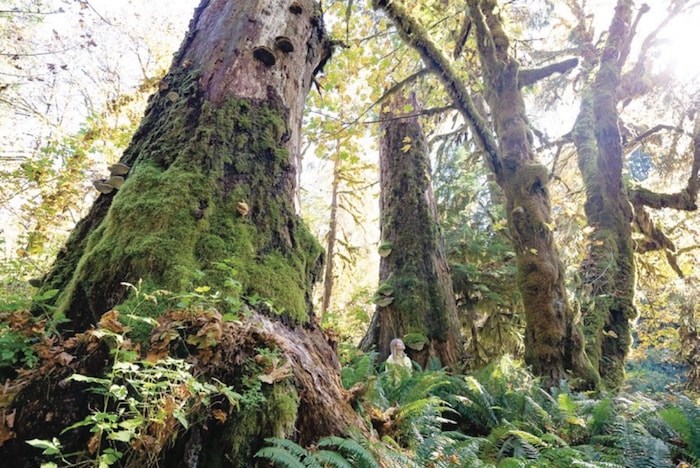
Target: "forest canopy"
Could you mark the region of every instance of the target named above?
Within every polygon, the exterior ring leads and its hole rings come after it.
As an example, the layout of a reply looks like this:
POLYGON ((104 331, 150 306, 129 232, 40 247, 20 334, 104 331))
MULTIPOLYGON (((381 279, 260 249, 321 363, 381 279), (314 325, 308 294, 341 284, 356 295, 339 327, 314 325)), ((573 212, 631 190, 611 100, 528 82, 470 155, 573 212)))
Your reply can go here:
POLYGON ((700 66, 693 49, 700 40, 700 2, 689 0, 515 0, 298 0, 135 2, 68 0, 3 0, 0 9, 0 232, 0 372, 4 385, 0 406, 0 456, 28 466, 689 466, 700 464, 700 362, 697 194, 700 187, 700 66), (406 354, 413 368, 391 366, 406 354))

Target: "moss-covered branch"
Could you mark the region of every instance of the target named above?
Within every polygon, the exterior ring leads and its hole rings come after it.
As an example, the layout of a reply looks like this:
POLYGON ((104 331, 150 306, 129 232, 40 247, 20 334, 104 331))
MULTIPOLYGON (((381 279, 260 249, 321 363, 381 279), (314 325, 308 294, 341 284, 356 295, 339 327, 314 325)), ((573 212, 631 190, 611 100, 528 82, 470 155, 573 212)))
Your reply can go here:
POLYGON ((462 53, 463 49, 471 30, 472 24, 471 18, 468 13, 464 16, 459 32, 455 41, 455 46, 453 52, 453 57, 455 60, 459 58, 462 53))
POLYGON ((697 198, 700 181, 698 179, 700 172, 700 111, 695 115, 695 121, 693 135, 693 161, 690 174, 687 185, 684 189, 678 192, 669 194, 659 193, 653 191, 642 187, 635 187, 630 190, 630 196, 632 203, 636 206, 644 206, 655 209, 670 208, 686 211, 693 211, 697 210, 697 198))
POLYGON ((635 216, 634 221, 635 225, 639 231, 647 237, 643 242, 639 242, 636 247, 636 251, 640 253, 644 253, 652 251, 667 250, 674 252, 676 249, 673 242, 664 232, 651 218, 646 210, 642 207, 638 207, 635 211, 635 216))
POLYGON ((519 71, 519 76, 518 85, 521 87, 529 86, 537 82, 550 76, 555 73, 559 73, 563 74, 576 67, 579 63, 578 58, 573 58, 534 69, 527 69, 519 71))
POLYGON ((438 75, 455 105, 469 125, 477 141, 487 154, 487 162, 498 180, 503 181, 502 168, 495 139, 491 133, 485 120, 478 111, 463 80, 459 78, 444 55, 428 37, 426 33, 418 23, 406 13, 405 9, 393 2, 385 0, 374 0, 373 4, 375 9, 383 9, 396 26, 400 36, 418 52, 426 65, 438 75))

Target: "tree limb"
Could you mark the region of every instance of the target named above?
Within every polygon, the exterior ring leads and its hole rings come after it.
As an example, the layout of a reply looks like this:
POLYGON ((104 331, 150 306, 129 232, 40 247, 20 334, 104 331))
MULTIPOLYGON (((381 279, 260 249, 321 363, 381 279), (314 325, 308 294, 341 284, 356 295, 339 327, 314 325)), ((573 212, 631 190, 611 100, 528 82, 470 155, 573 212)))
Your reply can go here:
POLYGON ((650 129, 645 131, 631 140, 627 142, 625 146, 625 150, 628 151, 644 140, 650 136, 663 130, 667 130, 674 131, 680 133, 684 133, 683 129, 678 127, 666 124, 658 124, 650 129))
POLYGON ((555 73, 559 73, 563 74, 577 66, 579 62, 578 57, 569 59, 542 67, 533 69, 524 69, 519 71, 518 80, 518 87, 524 87, 529 86, 555 73))
POLYGON ((638 231, 642 233, 646 238, 642 241, 637 243, 635 250, 638 253, 645 253, 653 251, 663 251, 669 265, 680 278, 684 278, 684 274, 677 263, 677 255, 676 248, 673 242, 665 233, 658 224, 653 221, 643 206, 637 206, 634 215, 634 224, 638 231))
POLYGON ((629 31, 621 49, 620 55, 618 59, 618 65, 621 69, 628 58, 630 50, 632 41, 635 36, 637 28, 642 16, 650 10, 649 4, 644 3, 641 6, 629 31))
POLYGON ((465 44, 471 30, 472 24, 470 15, 466 13, 459 31, 458 35, 456 39, 455 47, 453 53, 453 58, 456 60, 461 55, 465 44))
POLYGON ((691 173, 686 187, 679 192, 668 194, 657 193, 642 187, 635 187, 630 190, 630 199, 635 206, 644 206, 657 209, 664 208, 673 208, 678 210, 693 211, 697 210, 698 178, 700 171, 700 112, 696 112, 693 136, 693 151, 694 155, 691 169, 691 173))

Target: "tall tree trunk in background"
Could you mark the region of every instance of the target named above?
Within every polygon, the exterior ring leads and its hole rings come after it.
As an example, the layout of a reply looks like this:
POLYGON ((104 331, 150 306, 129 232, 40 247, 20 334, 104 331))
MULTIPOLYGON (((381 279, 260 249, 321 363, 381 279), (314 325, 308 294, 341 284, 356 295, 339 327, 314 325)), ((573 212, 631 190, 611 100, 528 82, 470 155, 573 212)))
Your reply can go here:
POLYGON ((319 317, 319 321, 322 320, 329 307, 332 295, 334 283, 334 267, 335 247, 337 238, 338 218, 338 211, 339 207, 338 194, 340 183, 340 173, 341 159, 337 149, 340 142, 336 141, 336 150, 334 158, 330 216, 326 250, 326 260, 323 283, 323 292, 322 303, 319 317))
POLYGON ((444 366, 455 368, 462 352, 462 344, 454 294, 437 222, 435 200, 431 184, 426 138, 417 117, 402 116, 406 104, 416 105, 400 95, 394 95, 382 111, 380 129, 380 215, 381 231, 379 288, 376 294, 377 308, 361 346, 365 351, 375 346, 382 360, 390 354, 389 344, 393 338, 403 338, 410 357, 423 366, 436 356, 444 366))
POLYGON ((585 353, 584 344, 575 313, 569 303, 565 286, 565 270, 554 242, 549 194, 547 189, 549 174, 546 167, 536 161, 521 88, 557 72, 565 71, 576 65, 575 61, 530 71, 519 70, 519 64, 510 53, 510 42, 496 10, 496 0, 467 0, 472 20, 482 69, 486 100, 489 105, 498 145, 493 137, 490 128, 476 107, 464 82, 453 70, 448 60, 425 34, 424 29, 396 2, 374 0, 375 7, 381 7, 395 23, 403 39, 417 50, 428 67, 432 68, 443 83, 454 104, 470 126, 474 138, 484 150, 487 163, 505 194, 509 225, 514 242, 518 269, 517 279, 526 312, 526 361, 537 375, 543 376, 547 384, 555 384, 571 375, 582 379, 584 386, 596 385, 597 377, 585 353))
MULTIPOLYGON (((631 344, 630 322, 638 315, 634 304, 635 284, 634 244, 632 238, 632 206, 622 179, 623 155, 622 141, 618 125, 619 119, 617 89, 619 85, 621 68, 626 57, 622 55, 632 16, 631 4, 627 1, 619 1, 609 31, 608 37, 594 81, 582 98, 580 111, 575 124, 573 134, 579 164, 586 190, 585 212, 588 226, 594 228, 589 238, 587 255, 581 267, 582 284, 590 297, 582 311, 587 341, 587 353, 606 384, 612 388, 619 387, 624 377, 625 359, 631 344)), ((594 63, 583 62, 589 67, 594 63)))
MULTIPOLYGON (((362 424, 346 400, 338 376, 338 360, 320 330, 313 325, 310 295, 313 282, 320 271, 323 251, 294 212, 295 156, 299 149, 303 105, 314 75, 330 56, 330 43, 325 33, 319 3, 312 0, 281 2, 274 0, 203 0, 190 24, 190 30, 157 94, 152 96, 142 122, 120 162, 131 168, 121 189, 99 197, 86 217, 78 224, 43 285, 43 290, 60 289, 55 306, 71 320, 66 328, 79 332, 97 324, 104 313, 128 300, 122 282, 141 283, 141 290, 192 291, 193 286, 204 284, 227 295, 264 298, 246 305, 238 323, 213 320, 224 331, 211 350, 220 360, 198 359, 198 349, 187 347, 199 366, 194 371, 203 378, 214 377, 239 390, 260 347, 276 350, 290 364, 291 376, 262 385, 263 401, 259 406, 243 404, 220 422, 203 416, 161 458, 168 467, 193 462, 199 466, 251 466, 253 455, 268 436, 292 436, 305 445, 325 434, 340 434, 348 427, 362 424), (187 460, 182 454, 195 447, 196 460, 187 460)), ((35 466, 40 452, 24 443, 24 439, 61 437, 67 451, 86 450, 86 428, 59 437, 60 430, 82 419, 92 408, 84 384, 61 382, 75 371, 100 376, 109 361, 103 353, 75 354, 78 359, 64 366, 56 365, 49 378, 37 375, 14 400, 16 438, 0 448, 0 457, 23 466, 35 466)), ((149 347, 145 337, 142 352, 149 347)))
POLYGON ((485 94, 499 144, 499 159, 496 166, 501 172, 495 175, 506 196, 506 210, 515 248, 518 268, 517 280, 523 299, 526 315, 525 358, 536 374, 543 376, 548 383, 555 384, 567 376, 567 370, 593 384, 596 380, 583 348, 583 338, 577 326, 575 313, 569 303, 565 283, 565 270, 554 241, 548 185, 549 175, 547 168, 538 162, 534 153, 521 87, 528 84, 520 72, 518 63, 509 51, 509 40, 503 29, 501 19, 495 11, 497 4, 495 0, 468 0, 477 35, 477 43, 486 90, 485 94))

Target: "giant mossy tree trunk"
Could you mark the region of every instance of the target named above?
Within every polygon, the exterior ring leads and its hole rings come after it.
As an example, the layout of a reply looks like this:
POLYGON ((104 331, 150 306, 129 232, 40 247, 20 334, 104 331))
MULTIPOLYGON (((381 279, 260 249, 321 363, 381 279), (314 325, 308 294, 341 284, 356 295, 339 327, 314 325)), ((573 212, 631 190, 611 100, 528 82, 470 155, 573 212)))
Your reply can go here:
POLYGON ((145 287, 181 291, 191 287, 197 271, 204 271, 211 286, 224 288, 224 279, 213 270, 214 262, 231 262, 245 293, 273 299, 276 306, 301 322, 308 318, 310 283, 317 271, 320 249, 294 212, 291 199, 295 182, 294 154, 299 150, 301 113, 313 74, 330 53, 315 2, 291 2, 283 9, 275 2, 260 0, 246 4, 211 0, 202 2, 191 25, 190 31, 167 76, 160 82, 160 92, 153 96, 141 125, 120 162, 132 167, 121 190, 99 197, 87 217, 79 223, 45 281, 44 289, 60 289, 56 306, 67 315, 75 329, 81 330, 96 322, 103 313, 124 300, 127 290, 119 283, 143 281, 145 287))
POLYGON ((596 385, 597 377, 585 354, 584 343, 575 315, 568 301, 565 286, 564 269, 553 238, 550 201, 547 186, 549 179, 547 168, 537 162, 532 146, 521 88, 557 72, 563 72, 576 65, 576 61, 569 61, 535 70, 519 70, 519 65, 510 52, 510 42, 502 26, 495 0, 468 0, 469 11, 475 31, 486 95, 496 136, 473 102, 465 82, 456 74, 446 57, 429 39, 419 24, 396 2, 374 0, 375 6, 383 9, 395 23, 403 39, 417 50, 428 67, 432 68, 443 83, 447 92, 470 126, 474 140, 482 147, 488 165, 506 196, 509 225, 514 240, 518 269, 518 286, 522 294, 526 317, 526 360, 537 374, 543 376, 548 384, 558 384, 560 380, 571 375, 581 379, 584 386, 596 385))
MULTIPOLYGON (((607 385, 614 389, 623 382, 625 361, 631 344, 631 324, 638 314, 635 305, 635 253, 641 254, 651 251, 664 251, 672 269, 682 278, 684 274, 675 259, 675 246, 660 226, 654 223, 647 209, 669 208, 690 211, 697 210, 698 176, 700 169, 700 120, 696 114, 691 146, 692 164, 687 186, 678 193, 657 193, 643 187, 627 185, 623 177, 625 150, 621 136, 618 103, 635 98, 636 87, 645 65, 644 49, 634 66, 622 74, 630 52, 630 45, 641 17, 651 9, 643 3, 632 21, 634 4, 629 0, 618 0, 602 51, 597 50, 587 24, 591 22, 581 9, 574 10, 579 20, 577 39, 582 52, 584 73, 589 83, 583 89, 580 109, 572 134, 586 191, 585 211, 588 225, 592 230, 588 240, 588 251, 581 268, 581 295, 588 354, 607 385), (643 236, 640 240, 633 239, 633 228, 643 236)), ((668 10, 669 18, 682 12, 683 4, 679 4, 668 10)), ((643 42, 648 45, 658 30, 643 42)), ((635 138, 643 140, 643 133, 635 138)))
MULTIPOLYGON (((243 306, 248 312, 240 317, 240 324, 217 322, 225 335, 214 346, 213 354, 222 356, 217 365, 199 369, 204 378, 211 375, 233 386, 245 381, 246 365, 261 347, 278 350, 291 366, 291 382, 283 377, 262 389, 267 403, 233 412, 223 425, 205 421, 185 434, 193 440, 175 442, 173 450, 199 445, 199 466, 251 466, 251 457, 269 435, 293 436, 305 444, 327 433, 341 434, 349 425, 361 425, 340 387, 337 359, 320 330, 313 325, 310 297, 312 285, 321 268, 322 250, 294 212, 295 155, 299 149, 302 109, 314 75, 330 55, 330 43, 325 34, 319 3, 312 0, 283 1, 271 0, 201 0, 187 36, 157 94, 151 96, 144 120, 120 162, 131 168, 121 189, 99 197, 86 218, 79 223, 46 279, 42 289, 59 289, 55 306, 70 319, 64 330, 78 332, 96 325, 104 313, 128 300, 123 282, 140 283, 141 291, 166 290, 176 293, 191 291, 194 286, 206 285, 226 295, 263 298, 243 306)), ((108 360, 93 353, 60 368, 49 379, 38 374, 15 399, 15 439, 0 447, 0 453, 32 467, 38 452, 25 444, 24 439, 57 437, 61 429, 81 419, 89 410, 83 386, 61 384, 62 379, 76 371, 98 376, 108 360)), ((85 449, 85 441, 71 432, 64 441, 69 451, 85 449)), ((177 465, 187 463, 176 456, 177 465)))
POLYGON ((406 342, 408 356, 424 367, 431 358, 438 358, 442 365, 455 368, 462 351, 461 337, 454 294, 437 222, 435 201, 431 183, 426 139, 418 119, 401 115, 407 104, 416 105, 400 95, 394 95, 383 109, 380 130, 380 217, 381 231, 379 288, 376 294, 377 309, 360 347, 366 350, 375 346, 382 360, 390 354, 389 344, 393 338, 402 338, 406 342))

